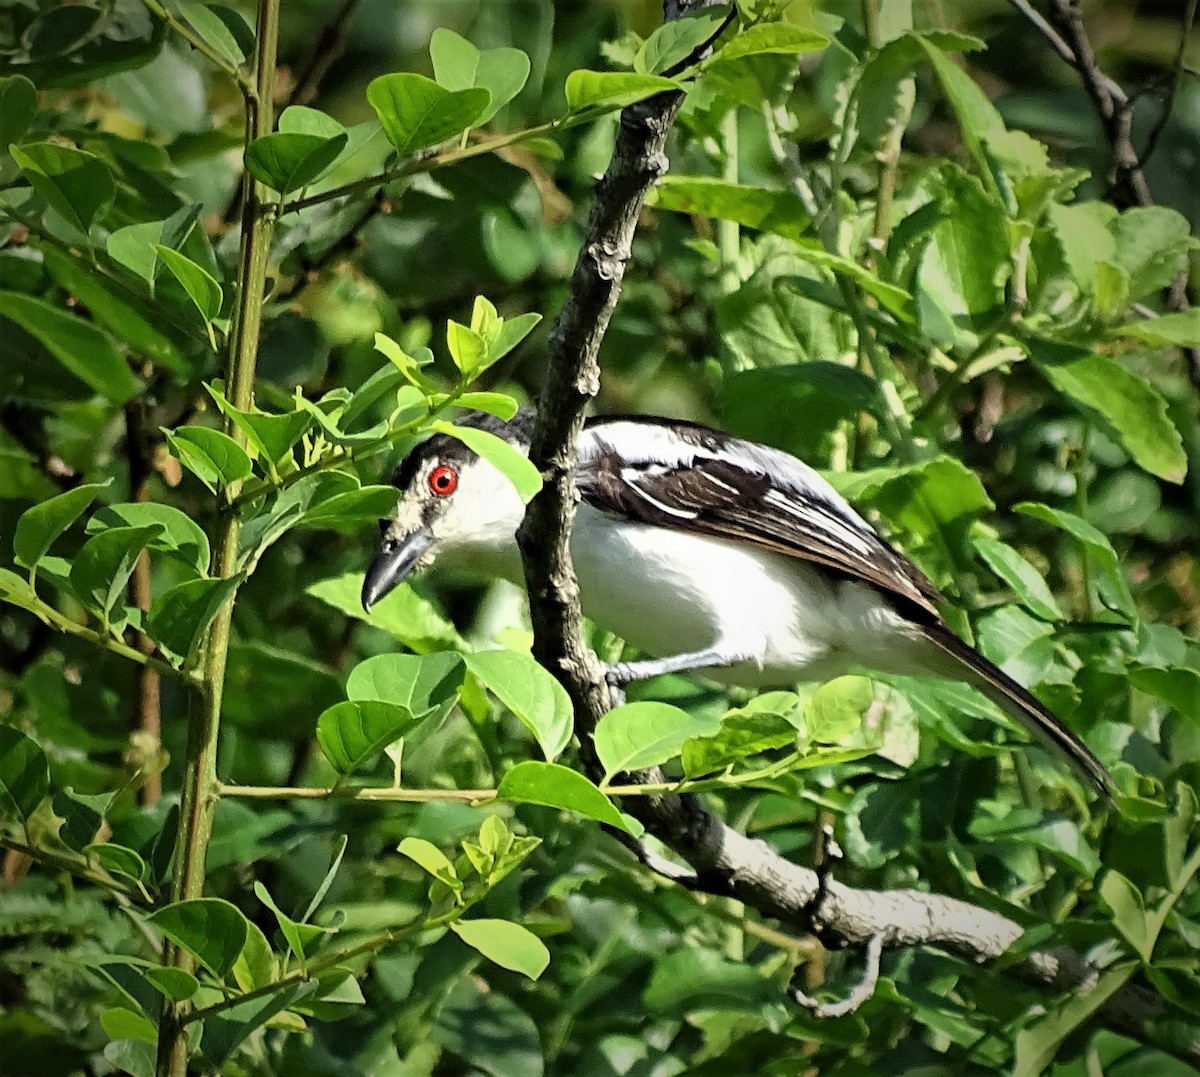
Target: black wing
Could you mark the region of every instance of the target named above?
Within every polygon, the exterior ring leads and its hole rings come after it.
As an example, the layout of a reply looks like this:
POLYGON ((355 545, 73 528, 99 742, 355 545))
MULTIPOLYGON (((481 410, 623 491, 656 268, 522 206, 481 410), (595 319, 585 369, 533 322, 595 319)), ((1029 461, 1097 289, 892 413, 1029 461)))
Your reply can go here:
POLYGON ((897 601, 919 621, 941 621, 935 603, 942 599, 937 589, 913 564, 891 547, 813 470, 787 454, 736 439, 697 424, 621 419, 601 421, 590 427, 581 450, 577 479, 583 499, 601 512, 648 524, 748 543, 821 565, 842 577, 865 582, 897 601))

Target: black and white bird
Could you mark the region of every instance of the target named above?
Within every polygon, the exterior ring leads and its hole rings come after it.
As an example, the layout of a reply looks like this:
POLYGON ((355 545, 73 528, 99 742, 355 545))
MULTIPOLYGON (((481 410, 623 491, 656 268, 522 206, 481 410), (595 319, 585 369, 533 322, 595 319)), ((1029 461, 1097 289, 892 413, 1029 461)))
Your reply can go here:
MULTIPOLYGON (((821 681, 860 669, 951 678, 973 685, 1109 797, 1113 779, 1088 747, 1046 705, 952 632, 938 611, 939 592, 918 568, 886 542, 815 470, 789 454, 689 422, 641 416, 595 418, 579 438, 576 479, 581 497, 570 543, 585 615, 653 658, 611 666, 612 683, 622 684, 667 673, 697 670, 716 682, 759 687, 787 687, 799 681, 821 681)), ((438 433, 412 448, 391 479, 403 494, 393 519, 382 521, 383 542, 365 577, 361 601, 368 610, 410 573, 434 564, 466 568, 524 583, 516 536, 525 508, 510 482, 495 467, 453 438, 438 433)), ((457 424, 487 430, 528 453, 535 413, 523 408, 509 423, 480 412, 458 417, 457 424)))

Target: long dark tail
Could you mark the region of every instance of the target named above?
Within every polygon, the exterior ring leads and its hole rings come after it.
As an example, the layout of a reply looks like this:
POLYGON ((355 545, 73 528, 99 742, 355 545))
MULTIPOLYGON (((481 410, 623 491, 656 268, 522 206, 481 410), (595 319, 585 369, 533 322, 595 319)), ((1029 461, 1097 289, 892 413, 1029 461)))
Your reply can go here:
POLYGON ((1021 723, 1037 741, 1065 760, 1110 803, 1115 801, 1116 784, 1103 764, 1073 731, 1056 715, 1026 689, 989 660, 969 646, 944 624, 926 625, 931 639, 969 671, 969 681, 1008 714, 1021 723))

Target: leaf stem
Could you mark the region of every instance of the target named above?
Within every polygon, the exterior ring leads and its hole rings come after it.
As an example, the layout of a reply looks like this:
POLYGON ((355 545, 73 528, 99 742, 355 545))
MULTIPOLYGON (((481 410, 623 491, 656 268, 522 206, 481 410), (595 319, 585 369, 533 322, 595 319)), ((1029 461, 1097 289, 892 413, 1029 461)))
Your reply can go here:
POLYGON ((0 834, 0 847, 12 850, 51 867, 56 868, 120 895, 141 906, 150 905, 145 891, 128 886, 105 871, 93 865, 85 856, 69 856, 59 851, 24 843, 5 834, 0 834))
POLYGON ((162 675, 174 677, 194 686, 198 683, 195 675, 171 665, 167 662, 151 654, 147 654, 108 634, 78 623, 35 595, 32 600, 38 608, 29 611, 56 629, 147 668, 152 669, 162 675))

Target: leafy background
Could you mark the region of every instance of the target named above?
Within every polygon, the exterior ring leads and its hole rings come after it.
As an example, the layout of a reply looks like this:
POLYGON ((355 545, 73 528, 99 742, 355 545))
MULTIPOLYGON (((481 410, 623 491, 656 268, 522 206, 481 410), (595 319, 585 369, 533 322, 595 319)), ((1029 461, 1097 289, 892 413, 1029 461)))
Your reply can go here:
MULTIPOLYGON (((242 153, 253 7, 28 1, 0 11, 0 549, 1 805, 6 850, 0 902, 0 1072, 153 1073, 159 1016, 206 1009, 191 1025, 195 1068, 242 1074, 1105 1073, 1191 1073, 1197 1039, 1195 796, 1200 688, 1197 630, 1197 387, 1179 347, 1200 345, 1195 313, 1165 314, 1163 291, 1194 258, 1200 163, 1200 80, 1185 73, 1144 171, 1157 205, 1136 207, 1109 185, 1106 138, 1077 77, 1009 4, 749 4, 691 88, 606 341, 600 409, 696 417, 804 455, 877 519, 951 597, 961 630, 1078 728, 1119 778, 1122 815, 1096 807, 1053 759, 1008 750, 1017 739, 981 700, 955 685, 856 678, 750 699, 678 677, 651 683, 597 735, 607 774, 663 761, 741 828, 806 864, 827 856, 821 827, 831 823, 843 852, 834 876, 859 887, 920 886, 1003 912, 1029 928, 1021 946, 1067 943, 1105 969, 1097 991, 1057 995, 932 949, 889 953, 875 995, 855 1015, 820 1021, 787 1000, 789 980, 844 996, 861 958, 649 875, 598 823, 633 825, 575 769, 566 696, 531 660, 521 597, 507 586, 446 574, 419 580, 363 616, 358 577, 395 495, 379 483, 412 439, 468 402, 504 413, 536 393, 595 181, 611 153, 618 105, 646 94, 708 31, 700 21, 641 46, 661 22, 653 3, 288 3, 279 26, 278 127, 242 153), (263 202, 300 202, 274 222, 252 409, 225 368, 245 307, 239 254, 243 159, 263 202), (181 903, 177 805, 201 754, 187 739, 223 676, 216 808, 202 892, 181 903), (1118 982, 1153 992, 1153 1017, 1130 1027, 1098 1008, 1118 982), (400 160, 413 174, 329 196, 400 160), (228 565, 213 556, 234 517, 241 533, 228 565), (213 640, 236 590, 227 658, 213 640), (329 798, 288 797, 279 787, 339 790, 329 798)), ((1177 56, 1180 5, 1096 3, 1085 8, 1103 67, 1127 86, 1163 87, 1177 56)), ((1133 113, 1138 146, 1157 128, 1158 97, 1146 92, 1133 113)), ((517 461, 496 458, 528 495, 537 483, 517 461)))

